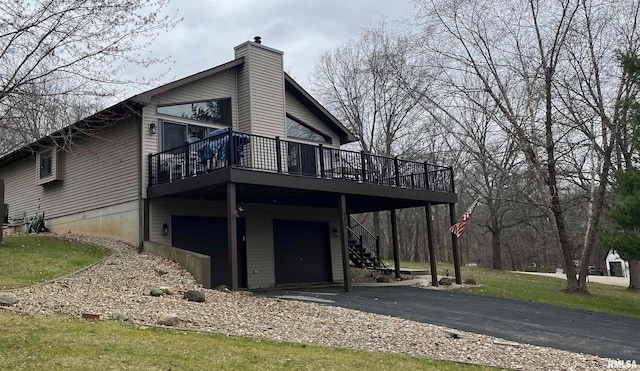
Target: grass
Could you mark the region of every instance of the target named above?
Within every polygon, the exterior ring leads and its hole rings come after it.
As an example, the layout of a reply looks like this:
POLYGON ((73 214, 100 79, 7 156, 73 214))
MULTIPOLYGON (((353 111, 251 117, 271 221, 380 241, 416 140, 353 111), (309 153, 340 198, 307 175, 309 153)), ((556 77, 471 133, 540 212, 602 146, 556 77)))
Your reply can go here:
MULTIPOLYGON (((560 306, 634 317, 640 317, 640 294, 627 291, 626 287, 592 283, 587 284, 590 295, 570 294, 563 291, 566 287, 566 281, 562 279, 481 268, 461 266, 462 279, 473 278, 483 287, 464 289, 459 291, 475 294, 549 304, 560 306)), ((417 268, 429 270, 429 263, 401 262, 401 267, 408 268, 417 268)), ((438 263, 438 275, 444 275, 445 269, 449 269, 452 275, 454 271, 452 264, 438 263)))
POLYGON ((360 369, 381 370, 399 369, 416 370, 489 370, 493 368, 474 366, 395 355, 305 345, 201 333, 188 332, 156 328, 141 329, 131 324, 106 321, 89 321, 58 316, 33 316, 9 312, 0 310, 0 370, 81 370, 104 369, 133 370, 201 370, 205 369, 234 370, 346 370, 360 369))
POLYGON ((108 255, 109 251, 93 246, 79 243, 75 243, 51 237, 41 236, 8 236, 4 238, 5 244, 0 245, 0 289, 10 289, 28 286, 63 276, 95 262, 108 255))
MULTIPOLYGON (((61 316, 43 316, 13 312, 0 309, 0 370, 82 370, 103 369, 134 370, 198 370, 209 369, 232 370, 349 370, 361 368, 376 370, 398 369, 427 370, 487 370, 491 368, 403 356, 297 344, 157 328, 140 328, 133 324, 108 321, 89 321, 61 316)), ((0 246, 0 289, 21 287, 63 276, 95 262, 107 255, 108 251, 95 247, 43 236, 6 237, 4 245, 0 246)))

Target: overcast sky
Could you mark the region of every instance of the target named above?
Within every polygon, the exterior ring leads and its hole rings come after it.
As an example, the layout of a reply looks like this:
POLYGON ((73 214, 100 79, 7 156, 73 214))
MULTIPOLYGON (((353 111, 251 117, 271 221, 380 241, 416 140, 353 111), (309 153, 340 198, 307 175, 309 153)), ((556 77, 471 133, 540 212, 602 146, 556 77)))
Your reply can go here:
POLYGON ((307 86, 316 62, 322 52, 336 47, 358 36, 362 30, 380 21, 383 17, 390 22, 411 15, 414 10, 410 0, 192 0, 186 1, 172 0, 169 12, 177 12, 184 20, 168 33, 161 35, 151 48, 154 55, 171 57, 170 71, 161 82, 168 82, 215 66, 233 59, 233 48, 257 35, 261 36, 264 45, 283 51, 285 68, 299 83, 307 86))

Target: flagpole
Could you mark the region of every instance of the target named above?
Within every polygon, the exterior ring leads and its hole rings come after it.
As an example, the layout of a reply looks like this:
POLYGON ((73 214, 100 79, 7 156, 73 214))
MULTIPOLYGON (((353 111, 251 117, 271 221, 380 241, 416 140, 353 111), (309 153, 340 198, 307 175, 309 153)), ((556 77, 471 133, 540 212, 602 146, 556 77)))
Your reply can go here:
MULTIPOLYGON (((454 268, 456 284, 462 284, 461 274, 459 253, 458 244, 458 240, 457 236, 453 233, 451 233, 452 247, 453 252, 454 268)), ((450 224, 454 225, 456 221, 455 214, 455 203, 449 203, 450 220, 450 224)))

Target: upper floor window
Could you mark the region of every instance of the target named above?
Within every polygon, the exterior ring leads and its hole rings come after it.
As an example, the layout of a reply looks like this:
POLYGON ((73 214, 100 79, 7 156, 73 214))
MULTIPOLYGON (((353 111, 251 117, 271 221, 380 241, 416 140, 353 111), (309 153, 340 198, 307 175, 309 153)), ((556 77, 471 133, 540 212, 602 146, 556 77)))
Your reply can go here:
POLYGON ((292 138, 322 142, 327 142, 328 138, 318 132, 303 124, 297 120, 288 116, 286 118, 286 123, 287 137, 292 138))
POLYGON ((157 107, 157 112, 160 114, 183 118, 220 124, 231 126, 231 99, 221 99, 219 100, 214 100, 167 105, 157 107))

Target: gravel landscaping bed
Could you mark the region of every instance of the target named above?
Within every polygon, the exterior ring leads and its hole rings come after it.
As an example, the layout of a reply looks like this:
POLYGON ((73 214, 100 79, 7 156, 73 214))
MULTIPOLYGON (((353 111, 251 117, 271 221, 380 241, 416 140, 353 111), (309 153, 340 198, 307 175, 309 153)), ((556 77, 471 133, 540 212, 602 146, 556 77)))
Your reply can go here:
MULTIPOLYGON (((21 289, 0 291, 0 296, 11 296, 19 301, 10 307, 31 313, 62 314, 81 317, 83 313, 100 314, 100 320, 111 320, 115 317, 126 318, 142 326, 157 326, 160 319, 175 318, 174 327, 281 341, 382 352, 516 369, 537 370, 601 370, 607 367, 607 359, 548 348, 510 342, 488 336, 468 333, 443 327, 319 304, 260 297, 241 292, 237 293, 203 289, 190 274, 168 259, 137 252, 136 248, 121 242, 103 238, 66 234, 57 237, 85 242, 109 249, 113 253, 101 262, 79 272, 54 281, 21 289), (207 300, 203 303, 184 300, 181 290, 196 290, 204 293, 207 300), (148 294, 152 288, 163 288, 171 293, 156 297, 148 294)), ((365 271, 357 280, 370 279, 365 271)))

